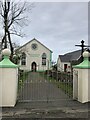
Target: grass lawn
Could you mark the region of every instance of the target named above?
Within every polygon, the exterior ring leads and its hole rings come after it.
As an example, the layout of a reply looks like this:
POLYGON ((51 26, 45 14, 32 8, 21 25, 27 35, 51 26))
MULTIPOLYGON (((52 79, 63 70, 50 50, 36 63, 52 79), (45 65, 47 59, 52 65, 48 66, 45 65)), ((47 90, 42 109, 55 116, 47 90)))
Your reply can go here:
POLYGON ((65 93, 66 94, 70 97, 72 97, 73 93, 73 90, 72 83, 64 82, 58 82, 56 83, 59 89, 60 87, 65 93))

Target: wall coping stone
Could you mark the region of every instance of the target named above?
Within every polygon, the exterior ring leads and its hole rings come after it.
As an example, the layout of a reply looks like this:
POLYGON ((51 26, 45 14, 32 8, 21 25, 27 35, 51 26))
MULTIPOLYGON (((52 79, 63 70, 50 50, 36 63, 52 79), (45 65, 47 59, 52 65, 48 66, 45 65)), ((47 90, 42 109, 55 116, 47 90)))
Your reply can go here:
POLYGON ((19 66, 10 61, 9 57, 10 55, 10 50, 8 49, 4 49, 2 52, 4 56, 4 58, 0 63, 0 68, 18 68, 19 66))

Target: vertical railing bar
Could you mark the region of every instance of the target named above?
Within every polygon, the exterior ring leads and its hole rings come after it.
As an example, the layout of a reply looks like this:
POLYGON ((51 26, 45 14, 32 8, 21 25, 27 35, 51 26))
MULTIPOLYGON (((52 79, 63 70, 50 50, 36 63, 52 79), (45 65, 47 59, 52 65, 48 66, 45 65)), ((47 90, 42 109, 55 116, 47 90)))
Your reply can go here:
POLYGON ((69 96, 69 81, 68 83, 69 77, 69 73, 67 71, 67 96, 69 96))
POLYGON ((68 73, 66 71, 66 94, 68 97, 68 73))
POLYGON ((38 99, 37 97, 38 101, 40 98, 40 93, 39 89, 40 91, 40 86, 41 76, 39 75, 39 71, 38 73, 37 71, 38 75, 37 88, 38 90, 37 91, 38 97, 37 95, 38 99))
POLYGON ((18 101, 20 98, 20 94, 19 83, 20 78, 19 77, 20 77, 19 73, 20 74, 18 69, 18 96, 17 95, 18 99, 17 97, 18 101))
POLYGON ((30 77, 31 81, 30 79, 31 85, 31 102, 32 100, 33 94, 32 96, 33 92, 33 85, 32 81, 33 83, 32 73, 31 71, 31 79, 30 77))
POLYGON ((48 87, 49 83, 48 79, 49 80, 48 76, 49 74, 49 69, 47 72, 47 84, 46 82, 47 86, 47 104, 49 102, 49 98, 48 93, 49 95, 49 88, 48 90, 49 86, 48 87))
POLYGON ((68 88, 68 96, 70 99, 70 86, 69 82, 70 78, 70 73, 66 73, 68 74, 67 78, 68 88))
POLYGON ((23 99, 23 73, 21 73, 22 77, 22 86, 21 84, 22 90, 22 101, 23 99))
POLYGON ((69 77, 69 73, 67 71, 67 94, 69 97, 69 81, 68 83, 69 77))
POLYGON ((30 83, 29 82, 28 73, 25 73, 25 77, 27 86, 27 98, 29 97, 28 94, 29 96, 28 91, 28 87, 30 83))

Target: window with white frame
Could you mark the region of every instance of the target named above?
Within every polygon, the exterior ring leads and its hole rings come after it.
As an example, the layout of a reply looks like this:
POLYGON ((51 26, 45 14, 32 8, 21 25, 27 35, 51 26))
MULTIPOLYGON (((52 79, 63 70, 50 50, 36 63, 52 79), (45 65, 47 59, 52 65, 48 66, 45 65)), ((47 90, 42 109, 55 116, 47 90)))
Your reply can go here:
POLYGON ((46 65, 46 53, 43 53, 42 56, 42 65, 46 65))
POLYGON ((23 52, 21 56, 21 65, 26 65, 26 54, 23 52))

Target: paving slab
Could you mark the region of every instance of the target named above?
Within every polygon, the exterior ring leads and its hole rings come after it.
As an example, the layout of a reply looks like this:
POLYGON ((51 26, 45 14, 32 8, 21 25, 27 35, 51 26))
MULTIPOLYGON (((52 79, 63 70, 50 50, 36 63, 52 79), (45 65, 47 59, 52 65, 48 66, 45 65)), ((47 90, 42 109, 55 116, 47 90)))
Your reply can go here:
POLYGON ((59 118, 66 118, 64 119, 69 118, 85 118, 85 119, 90 117, 89 112, 90 112, 90 108, 89 110, 88 105, 84 105, 76 107, 72 106, 74 107, 51 107, 49 106, 48 108, 48 104, 46 107, 46 105, 44 106, 40 106, 39 104, 36 106, 33 105, 35 104, 31 105, 29 104, 31 103, 26 103, 24 106, 24 103, 20 103, 19 105, 19 103, 13 108, 3 108, 2 112, 3 118, 19 118, 17 119, 22 118, 49 118, 47 119, 56 118, 54 119, 59 118))

